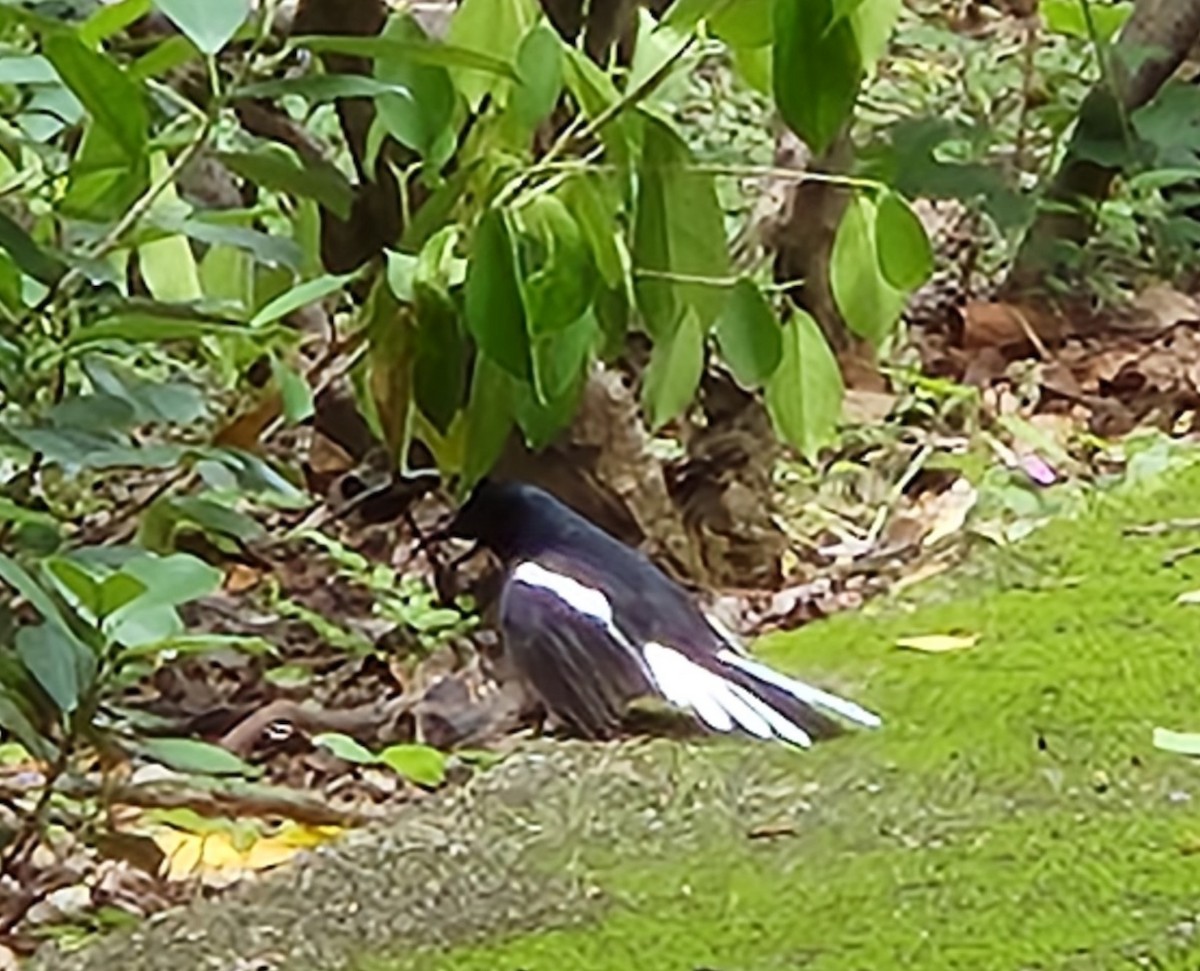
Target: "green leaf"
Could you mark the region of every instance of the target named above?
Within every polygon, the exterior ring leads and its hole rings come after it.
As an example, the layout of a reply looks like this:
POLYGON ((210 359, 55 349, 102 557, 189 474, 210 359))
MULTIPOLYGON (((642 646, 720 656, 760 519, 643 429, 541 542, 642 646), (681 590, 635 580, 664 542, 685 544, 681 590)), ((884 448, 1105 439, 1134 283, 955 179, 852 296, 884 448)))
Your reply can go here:
POLYGON ((253 329, 281 319, 298 310, 308 306, 344 289, 347 284, 354 278, 354 274, 335 275, 328 274, 299 284, 272 300, 255 314, 249 323, 253 329))
POLYGON ((94 671, 94 659, 89 650, 64 628, 54 623, 44 623, 39 625, 22 627, 17 631, 15 642, 18 656, 25 667, 63 714, 70 714, 76 709, 83 693, 90 687, 94 671))
POLYGON ((416 283, 415 306, 417 325, 413 366, 413 393, 417 406, 441 433, 447 433, 453 420, 463 404, 467 375, 468 346, 456 306, 446 290, 430 281, 419 278, 416 283))
POLYGON ((449 44, 430 41, 422 36, 401 37, 387 33, 378 36, 362 37, 339 35, 312 35, 293 37, 292 43, 318 53, 335 53, 400 63, 451 68, 465 68, 492 73, 514 81, 519 80, 519 75, 511 62, 480 51, 468 50, 449 44))
POLYGON ((733 0, 715 11, 709 18, 709 26, 713 33, 732 48, 756 48, 771 44, 774 34, 772 12, 775 0, 733 0))
POLYGON ((1180 732, 1158 727, 1153 729, 1152 742, 1154 747, 1163 751, 1190 756, 1200 756, 1200 733, 1190 732, 1180 732))
POLYGON ((312 737, 312 744, 328 749, 336 757, 351 764, 367 765, 380 763, 380 757, 368 749, 352 737, 339 733, 323 733, 312 737))
POLYGON ((755 284, 744 277, 734 287, 716 324, 716 336, 722 358, 729 366, 738 382, 748 388, 759 388, 776 370, 782 358, 783 335, 781 325, 770 303, 755 284))
POLYGON ((277 359, 273 359, 272 366, 274 377, 280 391, 284 415, 290 424, 297 424, 306 420, 314 414, 314 404, 312 391, 304 375, 277 359))
POLYGON ((687 312, 671 336, 655 343, 644 377, 643 400, 652 429, 657 429, 682 413, 694 398, 703 371, 704 359, 704 331, 693 313, 687 312))
POLYGON ((302 159, 290 152, 273 146, 250 152, 215 152, 215 157, 241 177, 262 188, 303 198, 311 198, 343 220, 348 219, 355 195, 354 189, 344 175, 332 163, 302 159))
POLYGON ((773 81, 776 105, 786 123, 818 156, 827 149, 841 128, 850 119, 863 75, 863 67, 858 45, 851 22, 847 19, 835 20, 832 0, 776 0, 773 49, 774 54, 773 81))
POLYGON ((933 253, 931 244, 919 218, 905 200, 895 192, 886 192, 879 203, 876 215, 875 234, 879 252, 879 264, 884 278, 888 284, 900 291, 914 291, 928 280, 933 271, 933 253))
POLYGON ((164 556, 146 553, 126 563, 121 571, 144 583, 147 589, 138 601, 137 606, 157 605, 176 606, 206 596, 219 588, 222 578, 221 571, 186 553, 180 553, 164 556))
POLYGON ((138 248, 138 265, 148 290, 155 299, 166 302, 185 303, 202 299, 204 294, 201 286, 197 264, 189 242, 183 235, 173 235, 143 244, 138 248))
POLYGON ((219 746, 198 740, 185 738, 149 738, 137 742, 134 748, 141 755, 182 773, 224 776, 248 776, 259 775, 260 771, 226 749, 219 746))
POLYGON ((489 471, 501 454, 513 427, 516 398, 513 379, 504 369, 485 355, 476 356, 466 416, 467 432, 462 482, 463 488, 470 488, 489 471))
POLYGON ((531 346, 534 369, 536 390, 542 403, 549 404, 566 395, 585 370, 590 359, 590 353, 599 338, 599 326, 595 315, 590 308, 569 326, 535 338, 531 346))
POLYGON ((104 618, 114 613, 147 591, 147 587, 143 582, 123 572, 118 572, 106 578, 99 586, 97 617, 104 618))
POLYGON ((66 339, 67 346, 76 347, 107 341, 125 341, 133 343, 155 343, 174 340, 196 340, 207 337, 256 337, 262 334, 257 329, 245 325, 134 313, 118 315, 77 329, 66 339))
POLYGON ((86 46, 93 47, 124 30, 151 12, 152 0, 121 0, 117 2, 102 5, 88 16, 87 20, 79 27, 79 36, 86 46))
POLYGON ((445 781, 446 763, 446 756, 438 750, 425 745, 413 744, 400 744, 389 746, 380 753, 379 761, 388 766, 404 778, 419 785, 431 788, 439 786, 445 781))
POLYGON ((66 621, 54 600, 48 594, 14 559, 0 552, 0 578, 35 608, 44 619, 65 628, 66 621))
POLYGON ((149 115, 141 87, 122 70, 113 59, 89 49, 73 33, 59 32, 43 40, 43 51, 64 81, 99 126, 106 130, 128 159, 139 158, 145 151, 149 129, 149 115))
POLYGON ((0 211, 0 246, 7 252, 22 271, 47 286, 54 286, 67 270, 66 264, 58 255, 44 249, 21 227, 6 213, 0 211))
MULTIPOLYGON (((397 141, 435 163, 444 160, 438 155, 454 151, 450 140, 457 95, 449 70, 444 66, 424 64, 407 58, 377 60, 375 67, 376 76, 382 81, 404 89, 406 93, 381 95, 376 100, 378 120, 397 141)), ((386 37, 408 42, 422 42, 425 36, 418 24, 410 17, 401 15, 393 18, 386 28, 386 37)))
POLYGON ((58 520, 51 514, 26 507, 6 498, 0 497, 0 522, 49 526, 57 528, 58 520))
POLYGON ((1110 43, 1132 13, 1134 4, 1130 2, 1095 3, 1089 0, 1086 13, 1080 0, 1041 0, 1038 6, 1038 12, 1050 32, 1086 40, 1092 39, 1088 21, 1090 15, 1098 39, 1101 43, 1110 43))
POLYGON ((386 82, 372 77, 356 74, 308 74, 299 76, 255 83, 239 89, 236 93, 237 97, 274 99, 290 95, 303 98, 310 104, 319 104, 347 98, 373 98, 380 95, 391 94, 409 98, 413 94, 402 85, 386 82))
POLYGON ((720 312, 726 293, 719 285, 663 279, 661 275, 711 279, 723 285, 730 268, 723 215, 718 202, 712 176, 692 170, 690 151, 670 126, 647 116, 642 161, 640 165, 633 252, 637 301, 649 332, 656 342, 669 337, 688 308, 692 311, 701 330, 706 332, 720 312))
POLYGON ((46 762, 52 761, 57 755, 57 748, 52 741, 41 734, 23 709, 21 700, 0 687, 0 725, 10 736, 20 742, 32 756, 46 762))
POLYGON ((396 299, 404 303, 411 303, 414 299, 413 283, 418 263, 418 257, 411 254, 389 250, 385 250, 386 262, 386 274, 389 287, 396 299))
POLYGON ((465 311, 467 328, 482 353, 518 379, 528 379, 530 375, 529 342, 525 310, 517 275, 517 262, 512 232, 505 214, 498 210, 490 210, 481 219, 475 231, 468 266, 465 290, 465 311))
POLYGON ((211 55, 216 54, 232 39, 249 15, 252 0, 154 0, 157 7, 203 53, 211 55))
POLYGON ((564 86, 563 43, 559 34, 547 24, 538 24, 526 34, 517 53, 517 69, 522 79, 513 92, 509 105, 517 120, 525 129, 532 131, 549 115, 557 103, 564 86))
POLYGON ((629 256, 622 245, 622 229, 613 214, 619 210, 619 203, 611 191, 611 186, 600 176, 589 173, 583 173, 571 178, 561 190, 562 200, 579 224, 580 228, 592 251, 592 257, 606 284, 610 287, 624 285, 628 275, 629 256))
POLYGON ((850 330, 878 346, 891 332, 903 309, 904 296, 888 283, 881 270, 875 234, 876 206, 866 195, 856 194, 849 202, 836 234, 831 256, 830 283, 838 309, 850 330))
POLYGON ((838 363, 818 326, 811 316, 798 310, 783 328, 783 354, 779 366, 767 382, 765 390, 765 403, 778 435, 811 461, 820 448, 832 441, 840 415, 843 385, 838 363))
POLYGON ((855 7, 849 17, 857 40, 861 63, 865 71, 870 71, 886 52, 891 35, 903 7, 903 0, 862 0, 855 7))
POLYGON ((206 399, 202 391, 194 385, 174 381, 158 382, 146 380, 130 369, 122 367, 97 354, 91 354, 83 362, 83 369, 97 391, 128 403, 133 410, 133 418, 136 423, 162 422, 184 425, 197 421, 207 413, 206 399))
POLYGON ((44 562, 44 569, 61 583, 63 587, 73 595, 84 608, 94 616, 98 616, 101 604, 100 583, 89 571, 79 564, 66 557, 54 557, 44 562))
MULTIPOLYGON (((497 57, 510 64, 515 58, 523 36, 540 16, 540 9, 530 0, 461 0, 451 19, 447 39, 456 48, 490 57, 497 57)), ((476 68, 454 68, 454 81, 473 111, 477 111, 485 95, 492 94, 502 105, 508 92, 501 88, 493 72, 480 72, 476 68)))
POLYGON ((598 280, 590 249, 583 238, 579 225, 563 201, 552 195, 543 194, 536 197, 518 212, 521 231, 519 238, 520 288, 528 330, 533 337, 568 327, 580 318, 592 302, 598 280))

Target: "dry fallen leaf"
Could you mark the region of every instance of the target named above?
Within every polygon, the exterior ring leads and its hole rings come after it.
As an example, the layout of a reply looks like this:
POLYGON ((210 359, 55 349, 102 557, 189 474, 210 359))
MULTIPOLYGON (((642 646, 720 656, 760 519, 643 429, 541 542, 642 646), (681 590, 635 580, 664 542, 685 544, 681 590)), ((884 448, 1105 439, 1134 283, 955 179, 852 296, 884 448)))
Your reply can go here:
POLYGON ((204 833, 196 833, 165 827, 153 833, 152 837, 168 860, 167 877, 172 880, 214 876, 234 878, 243 873, 263 870, 283 863, 299 852, 327 842, 341 832, 340 828, 331 826, 313 826, 291 823, 286 825, 276 834, 259 838, 246 847, 240 846, 243 841, 237 833, 223 831, 204 833))
POLYGON ((968 635, 932 634, 900 638, 895 642, 897 647, 928 653, 945 653, 973 648, 978 642, 980 636, 976 634, 968 635))

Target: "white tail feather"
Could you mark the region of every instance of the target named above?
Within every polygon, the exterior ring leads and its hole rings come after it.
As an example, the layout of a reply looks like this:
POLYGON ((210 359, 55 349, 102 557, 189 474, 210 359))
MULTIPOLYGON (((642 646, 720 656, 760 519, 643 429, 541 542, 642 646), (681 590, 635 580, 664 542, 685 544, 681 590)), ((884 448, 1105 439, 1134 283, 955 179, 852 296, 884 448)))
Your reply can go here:
POLYGON ((855 703, 780 673, 764 664, 730 650, 722 650, 717 655, 720 660, 760 680, 784 691, 801 701, 819 708, 823 708, 865 727, 877 727, 883 723, 879 716, 855 703))
POLYGON ((666 699, 679 707, 692 711, 705 725, 716 731, 731 732, 735 725, 760 738, 776 737, 803 747, 811 746, 811 739, 807 733, 750 692, 691 661, 681 653, 656 642, 649 642, 643 646, 642 653, 656 685, 666 699))

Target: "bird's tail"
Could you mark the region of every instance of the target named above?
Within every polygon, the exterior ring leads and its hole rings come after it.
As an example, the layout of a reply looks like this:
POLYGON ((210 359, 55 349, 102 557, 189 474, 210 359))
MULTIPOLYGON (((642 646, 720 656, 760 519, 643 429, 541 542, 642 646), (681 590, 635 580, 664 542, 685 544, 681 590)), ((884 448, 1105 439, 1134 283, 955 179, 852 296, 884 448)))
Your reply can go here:
POLYGON ((643 644, 642 653, 651 676, 660 693, 672 704, 690 711, 710 729, 720 732, 737 732, 807 747, 816 739, 840 734, 843 720, 865 727, 876 727, 882 723, 878 715, 853 702, 783 674, 743 653, 728 632, 714 622, 713 628, 727 645, 703 660, 658 643, 643 644))

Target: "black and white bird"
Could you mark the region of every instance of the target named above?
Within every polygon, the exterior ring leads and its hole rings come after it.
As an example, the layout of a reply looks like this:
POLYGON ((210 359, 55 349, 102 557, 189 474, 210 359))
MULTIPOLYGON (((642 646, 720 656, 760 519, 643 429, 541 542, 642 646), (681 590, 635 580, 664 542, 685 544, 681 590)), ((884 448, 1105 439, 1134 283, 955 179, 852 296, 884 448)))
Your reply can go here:
POLYGON ((606 739, 618 731, 629 702, 642 697, 657 697, 692 714, 707 730, 777 740, 803 747, 840 730, 838 718, 867 727, 879 726, 880 718, 859 705, 778 672, 746 654, 734 637, 641 553, 625 545, 547 493, 531 485, 483 481, 461 508, 446 533, 486 545, 503 561, 505 573, 499 606, 499 621, 509 658, 552 716, 579 735, 606 739))

